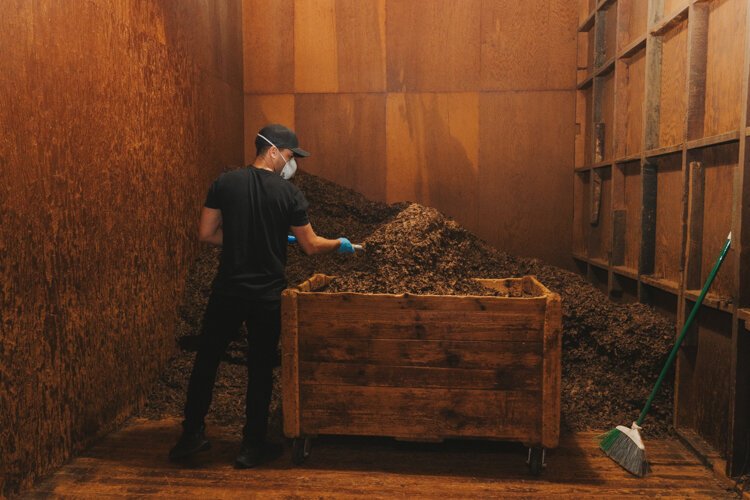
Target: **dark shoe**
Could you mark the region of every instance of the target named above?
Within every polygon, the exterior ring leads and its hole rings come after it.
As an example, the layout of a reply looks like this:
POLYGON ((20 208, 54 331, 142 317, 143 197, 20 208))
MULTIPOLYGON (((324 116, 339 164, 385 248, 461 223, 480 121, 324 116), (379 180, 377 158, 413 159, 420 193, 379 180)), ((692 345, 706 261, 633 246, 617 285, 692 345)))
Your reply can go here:
POLYGON ((201 430, 196 432, 188 432, 184 431, 177 443, 169 452, 169 459, 173 461, 184 459, 196 453, 210 449, 210 442, 206 439, 204 430, 201 430))
POLYGON ((283 452, 283 446, 275 443, 265 443, 261 444, 243 444, 240 451, 235 461, 235 467, 239 469, 243 469, 255 467, 264 463, 272 461, 280 456, 283 452))

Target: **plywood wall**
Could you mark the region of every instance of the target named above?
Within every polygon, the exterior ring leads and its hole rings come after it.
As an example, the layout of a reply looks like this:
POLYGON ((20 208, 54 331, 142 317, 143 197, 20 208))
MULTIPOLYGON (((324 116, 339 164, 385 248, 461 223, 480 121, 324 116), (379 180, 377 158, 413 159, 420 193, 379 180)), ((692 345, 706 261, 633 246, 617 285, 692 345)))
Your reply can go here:
POLYGON ((255 132, 268 122, 282 122, 296 129, 301 141, 314 155, 300 163, 302 168, 357 190, 374 199, 391 202, 409 200, 437 207, 499 248, 519 255, 540 257, 560 266, 570 266, 573 183, 566 172, 574 153, 576 5, 565 0, 461 0, 276 0, 271 8, 266 0, 244 0, 245 94, 245 159, 253 161, 255 132))
MULTIPOLYGON (((750 131, 750 13, 748 0, 612 0, 597 2, 579 0, 577 128, 574 174, 576 221, 572 235, 577 267, 615 298, 648 303, 675 319, 681 328, 713 266, 730 230, 733 236, 732 247, 709 292, 677 366, 676 428, 691 442, 727 459, 727 472, 737 474, 750 447, 750 380, 744 367, 750 354, 750 342, 746 341, 750 317, 750 157, 747 148, 750 131), (611 217, 592 217, 597 178, 604 190, 612 193, 611 217), (611 255, 601 240, 610 239, 611 255)), ((607 210, 607 196, 601 196, 600 209, 607 210)))
POLYGON ((227 165, 243 163, 241 1, 150 2, 118 0, 75 2, 10 0, 4 3, 0 31, 0 251, 0 495, 12 493, 61 463, 95 436, 113 428, 135 409, 174 349, 173 322, 185 274, 197 250, 194 230, 208 182, 227 165))

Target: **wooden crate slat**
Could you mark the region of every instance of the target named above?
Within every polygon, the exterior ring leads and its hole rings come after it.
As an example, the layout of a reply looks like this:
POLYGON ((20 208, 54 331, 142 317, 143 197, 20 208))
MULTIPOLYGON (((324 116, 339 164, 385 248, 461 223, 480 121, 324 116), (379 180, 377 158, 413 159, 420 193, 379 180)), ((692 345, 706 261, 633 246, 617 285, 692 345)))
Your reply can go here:
POLYGON ((303 336, 300 340, 300 357, 302 361, 318 362, 327 361, 347 363, 363 363, 406 366, 429 366, 441 368, 477 368, 490 369, 512 366, 525 367, 538 366, 541 361, 542 343, 538 342, 455 341, 433 340, 353 338, 343 337, 303 336))
POLYGON ((502 439, 527 439, 531 442, 541 439, 539 420, 541 393, 532 391, 490 391, 377 387, 335 386, 323 386, 312 384, 302 384, 301 390, 302 414, 302 433, 362 435, 379 435, 399 437, 492 437, 502 439))
POLYGON ((301 361, 300 366, 300 376, 305 384, 361 386, 372 387, 401 387, 407 379, 410 387, 417 388, 473 389, 490 390, 535 390, 540 388, 539 374, 541 362, 540 358, 535 366, 512 364, 494 369, 475 369, 434 367, 332 362, 313 362, 301 361))

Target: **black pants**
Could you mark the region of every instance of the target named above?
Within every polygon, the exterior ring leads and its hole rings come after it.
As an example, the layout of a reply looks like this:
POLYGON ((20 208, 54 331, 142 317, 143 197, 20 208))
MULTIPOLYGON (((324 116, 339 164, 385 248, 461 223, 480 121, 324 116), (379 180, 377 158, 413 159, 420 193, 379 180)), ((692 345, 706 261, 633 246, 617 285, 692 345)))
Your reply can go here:
POLYGON ((183 429, 188 432, 195 432, 202 427, 211 402, 218 365, 230 341, 244 321, 248 331, 248 346, 247 359, 248 379, 246 399, 246 422, 243 431, 243 441, 250 444, 261 443, 265 440, 272 388, 272 372, 277 363, 277 348, 280 332, 280 301, 255 301, 212 293, 204 317, 201 341, 190 378, 184 414, 183 429))

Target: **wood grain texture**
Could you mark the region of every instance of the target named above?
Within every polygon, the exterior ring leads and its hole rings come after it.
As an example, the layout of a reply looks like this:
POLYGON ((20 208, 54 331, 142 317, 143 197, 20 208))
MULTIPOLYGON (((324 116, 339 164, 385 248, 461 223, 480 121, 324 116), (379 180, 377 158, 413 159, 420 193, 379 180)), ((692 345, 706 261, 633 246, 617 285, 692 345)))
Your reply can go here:
POLYGON ((729 385, 730 365, 727 361, 731 356, 731 315, 704 307, 697 316, 696 346, 685 348, 680 358, 680 373, 677 415, 678 415, 678 427, 695 430, 711 447, 722 455, 726 457, 728 430, 729 394, 726 389, 729 385))
POLYGON ((437 208, 471 230, 476 229, 479 209, 478 194, 479 185, 480 101, 477 93, 390 93, 387 98, 386 124, 387 134, 387 202, 415 201, 437 208))
POLYGON ((630 475, 597 449, 597 432, 562 435, 559 448, 547 452, 547 466, 539 480, 531 480, 525 463, 526 451, 521 445, 467 441, 430 445, 393 442, 389 440, 361 438, 357 439, 321 438, 314 441, 312 453, 304 467, 291 467, 289 450, 268 465, 254 469, 251 473, 230 467, 238 447, 236 429, 213 425, 209 429, 214 448, 197 460, 195 467, 180 467, 165 461, 164 456, 176 436, 180 423, 176 418, 162 421, 136 420, 72 461, 30 493, 30 498, 153 496, 189 498, 304 497, 345 499, 381 497, 390 498, 488 498, 563 497, 592 499, 605 497, 618 498, 658 497, 716 499, 735 498, 690 451, 676 439, 649 439, 647 446, 653 473, 643 479, 630 475))
MULTIPOLYGON (((244 125, 245 165, 249 164, 255 159, 256 153, 255 141, 256 135, 261 128, 270 123, 279 123, 293 129, 295 128, 295 100, 293 94, 244 94, 244 125)), ((304 143, 301 147, 308 147, 304 143)), ((300 165, 304 165, 301 160, 300 165)))
POLYGON ((538 443, 540 439, 541 399, 539 392, 531 391, 496 391, 461 389, 430 389, 386 387, 335 386, 303 383, 301 387, 301 429, 303 434, 314 435, 320 434, 386 436, 405 438, 481 437, 508 440, 527 440, 538 443))
POLYGON ((599 84, 601 88, 601 119, 604 127, 602 155, 602 160, 605 161, 613 159, 614 155, 615 113, 615 75, 613 71, 599 78, 599 84))
POLYGON ((640 50, 627 61, 621 68, 624 73, 623 84, 620 88, 621 92, 617 96, 617 107, 615 120, 620 119, 621 126, 615 139, 617 146, 615 157, 619 158, 636 154, 642 151, 643 123, 643 110, 645 87, 645 50, 640 50))
POLYGON ((265 0, 242 0, 244 76, 244 93, 270 93, 275 94, 293 92, 295 87, 295 54, 293 22, 294 16, 295 0, 276 0, 272 3, 265 0))
POLYGON ((386 131, 385 94, 296 94, 295 99, 295 110, 296 132, 312 155, 299 164, 306 170, 360 192, 372 199, 381 200, 386 198, 386 131))
MULTIPOLYGON (((738 144, 734 143, 705 149, 703 153, 703 159, 705 170, 705 191, 703 219, 703 231, 701 259, 701 284, 706 280, 731 229, 732 215, 733 181, 737 171, 738 153, 738 144)), ((726 258, 712 285, 711 292, 723 297, 733 297, 734 281, 737 276, 736 264, 734 259, 726 258)))
POLYGON ((574 157, 574 130, 571 126, 575 108, 575 93, 571 91, 549 91, 551 92, 483 93, 480 97, 480 139, 479 184, 478 189, 480 218, 476 226, 476 232, 487 241, 502 250, 519 255, 536 255, 549 262, 564 267, 570 266, 568 255, 560 255, 559 248, 570 248, 572 227, 573 189, 569 171, 560 166, 570 165, 574 157), (570 121, 549 118, 569 116, 570 121))
POLYGON ((683 181, 680 155, 672 155, 656 159, 657 169, 656 224, 654 266, 654 276, 666 279, 674 283, 680 283, 680 263, 682 248, 681 232, 682 222, 682 203, 683 181))
POLYGON ((573 248, 574 252, 580 255, 586 256, 588 251, 589 220, 590 206, 590 171, 575 174, 574 181, 574 186, 573 241, 573 248))
POLYGON ((225 166, 242 164, 242 109, 241 2, 76 2, 74 16, 67 2, 13 2, 5 6, 0 32, 3 56, 0 60, 0 177, 3 187, 0 197, 0 309, 2 317, 0 385, 0 438, 2 453, 0 496, 30 486, 33 479, 59 465, 93 439, 117 426, 140 404, 174 349, 173 328, 177 304, 187 271, 198 249, 194 229, 208 184, 225 166))
POLYGON ((627 164, 623 165, 624 177, 625 204, 626 216, 625 249, 625 254, 624 265, 630 269, 637 270, 638 266, 640 250, 641 228, 641 191, 640 162, 632 162, 627 164))
MULTIPOLYGON (((488 284, 500 288, 518 288, 541 296, 530 298, 330 293, 308 293, 286 290, 282 307, 284 316, 282 351, 283 361, 299 359, 299 372, 294 380, 289 365, 284 365, 284 414, 290 415, 285 423, 286 436, 329 434, 386 436, 408 439, 440 439, 459 436, 517 440, 540 444, 544 427, 545 446, 556 446, 559 433, 559 393, 561 313, 559 298, 530 276, 522 279, 496 280, 488 284), (542 393, 545 398, 545 413, 541 411, 542 393), (291 325, 292 309, 297 313, 291 325), (292 338, 298 339, 298 344, 290 345, 292 338)), ((313 282, 325 282, 317 276, 302 288, 314 289, 313 282)))
POLYGON ((618 43, 620 49, 624 48, 646 33, 648 14, 648 0, 618 0, 617 4, 620 9, 618 43))
POLYGON ((576 62, 575 44, 576 36, 575 10, 571 9, 568 0, 540 0, 520 2, 512 0, 483 0, 482 5, 481 32, 481 90, 496 90, 569 89, 575 85, 570 69, 576 62))
POLYGON ((594 175, 599 175, 601 179, 601 197, 598 222, 595 224, 590 224, 589 235, 589 257, 596 258, 608 262, 611 249, 612 237, 612 198, 611 194, 612 184, 612 179, 610 167, 596 169, 594 175))
POLYGON ((480 76, 480 38, 477 34, 481 28, 482 10, 482 0, 465 0, 458 2, 451 0, 389 0, 387 5, 386 20, 387 88, 391 92, 416 91, 472 91, 479 88, 480 76))
POLYGON ((687 108, 686 89, 687 61, 687 19, 669 30, 663 37, 663 46, 661 76, 661 87, 659 103, 659 138, 658 146, 663 147, 678 144, 684 141, 685 116, 687 108))
POLYGON ((294 291, 286 290, 282 292, 281 305, 282 310, 281 325, 281 340, 280 338, 282 356, 281 360, 282 378, 282 402, 284 410, 283 415, 283 427, 285 436, 296 437, 300 436, 300 422, 299 418, 300 400, 300 367, 298 317, 298 294, 294 291))
POLYGON ((338 92, 338 52, 337 33, 336 0, 294 0, 294 16, 285 20, 284 26, 287 26, 291 18, 293 23, 294 43, 294 88, 296 92, 338 92))
POLYGON ((708 3, 709 15, 705 98, 705 108, 703 136, 708 137, 739 129, 740 125, 742 110, 739 104, 742 100, 743 65, 739 63, 744 58, 744 42, 747 31, 746 16, 747 2, 742 0, 722 0, 708 3))
POLYGON ((618 17, 618 12, 617 3, 615 2, 606 7, 603 18, 605 23, 604 37, 603 42, 604 46, 603 47, 604 60, 607 61, 615 57, 617 50, 618 17))

